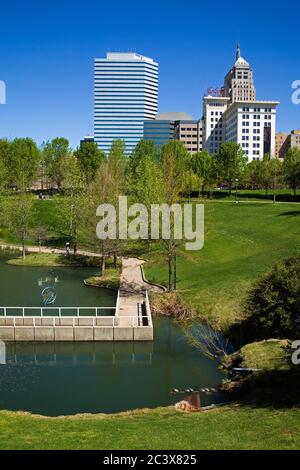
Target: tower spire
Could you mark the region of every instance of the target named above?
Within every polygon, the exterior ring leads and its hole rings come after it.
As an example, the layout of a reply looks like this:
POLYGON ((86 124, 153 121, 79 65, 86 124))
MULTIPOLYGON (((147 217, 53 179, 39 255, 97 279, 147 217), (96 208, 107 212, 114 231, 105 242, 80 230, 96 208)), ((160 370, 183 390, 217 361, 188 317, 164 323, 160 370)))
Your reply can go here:
POLYGON ((238 42, 237 47, 236 56, 236 60, 238 60, 241 56, 241 52, 240 45, 238 42))

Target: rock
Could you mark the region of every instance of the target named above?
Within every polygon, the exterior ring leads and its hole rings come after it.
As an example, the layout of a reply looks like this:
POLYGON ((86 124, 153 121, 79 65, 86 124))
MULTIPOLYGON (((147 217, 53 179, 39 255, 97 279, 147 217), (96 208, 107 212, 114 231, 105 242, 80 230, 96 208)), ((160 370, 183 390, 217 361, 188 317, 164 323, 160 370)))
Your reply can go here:
POLYGON ((200 410, 194 407, 187 401, 181 401, 175 405, 175 409, 178 411, 182 411, 188 413, 196 412, 200 410))

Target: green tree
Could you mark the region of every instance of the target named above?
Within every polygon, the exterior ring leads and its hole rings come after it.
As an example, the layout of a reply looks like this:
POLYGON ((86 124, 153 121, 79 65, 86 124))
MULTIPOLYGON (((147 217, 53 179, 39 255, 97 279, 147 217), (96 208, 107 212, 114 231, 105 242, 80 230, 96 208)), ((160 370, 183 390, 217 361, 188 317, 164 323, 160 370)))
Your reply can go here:
POLYGON ((274 191, 276 186, 277 181, 281 178, 282 172, 282 166, 281 162, 277 159, 271 158, 270 154, 266 154, 263 159, 263 160, 259 162, 260 166, 260 173, 259 171, 260 182, 262 186, 266 192, 266 196, 268 196, 269 189, 273 188, 274 191))
POLYGON ((85 202, 84 220, 85 228, 85 237, 88 243, 93 249, 101 254, 101 274, 104 278, 106 271, 106 260, 112 250, 112 246, 116 242, 113 240, 99 240, 97 236, 96 229, 99 220, 96 215, 97 209, 101 204, 109 204, 116 206, 116 199, 113 183, 113 177, 110 171, 108 161, 103 161, 98 171, 94 180, 89 187, 86 195, 85 202))
POLYGON ((11 143, 6 139, 0 139, 0 190, 2 191, 8 184, 9 179, 9 175, 8 171, 11 152, 11 143))
POLYGON ((296 339, 300 337, 300 256, 298 255, 275 265, 272 271, 263 278, 257 282, 250 292, 247 299, 245 307, 245 311, 254 330, 258 339, 279 338, 292 338, 296 339))
POLYGON ((46 173, 51 182, 56 185, 60 191, 62 187, 65 175, 66 161, 71 155, 71 150, 69 146, 69 141, 64 138, 56 138, 51 141, 49 141, 44 145, 43 152, 43 161, 46 169, 46 173))
POLYGON ((64 160, 63 167, 64 180, 63 178, 62 187, 64 197, 60 199, 60 203, 57 207, 57 215, 55 223, 56 227, 56 231, 59 227, 61 233, 68 238, 70 242, 77 243, 79 242, 79 233, 83 218, 84 207, 83 202, 83 195, 85 187, 84 181, 80 166, 77 159, 73 156, 70 157, 64 160))
POLYGON ((77 158, 81 169, 84 175, 86 184, 89 185, 93 181, 102 162, 106 157, 104 152, 99 149, 98 145, 94 142, 83 142, 78 150, 74 153, 77 158))
POLYGON ((232 142, 228 142, 221 145, 218 152, 215 157, 216 159, 216 169, 218 176, 220 180, 228 185, 230 194, 231 194, 233 185, 235 180, 241 178, 245 169, 247 162, 247 158, 239 144, 232 142))
POLYGON ((25 259, 26 255, 26 240, 28 237, 33 221, 33 199, 31 195, 26 193, 26 191, 21 191, 18 195, 7 198, 5 198, 3 209, 4 211, 4 218, 6 223, 9 228, 10 232, 19 239, 22 245, 23 258, 25 259))
POLYGON ((129 174, 132 181, 135 181, 137 176, 136 174, 136 170, 140 163, 144 158, 146 156, 150 156, 152 160, 156 160, 157 151, 154 142, 151 141, 141 140, 134 149, 132 153, 129 158, 128 165, 129 174))
POLYGON ((126 187, 126 172, 128 163, 125 151, 126 149, 124 141, 120 140, 115 140, 112 145, 108 157, 108 170, 113 182, 113 188, 115 196, 118 197, 122 195, 126 187))
MULTIPOLYGON (((163 145, 161 153, 161 162, 164 184, 164 200, 170 207, 177 202, 180 195, 186 188, 186 175, 190 168, 190 156, 183 142, 179 141, 171 141, 170 143, 163 145)), ((176 273, 176 266, 174 263, 174 259, 176 259, 176 252, 177 242, 174 238, 174 214, 170 213, 171 231, 171 237, 167 244, 168 260, 168 275, 169 279, 168 284, 169 292, 173 291, 174 286, 173 281, 173 269, 176 273)))
POLYGON ((10 147, 9 158, 6 162, 6 165, 8 177, 8 181, 10 185, 15 187, 19 190, 26 190, 32 185, 36 178, 38 173, 41 155, 36 143, 31 138, 18 138, 11 142, 10 147))
POLYGON ((192 169, 202 183, 202 186, 199 192, 199 196, 202 191, 202 196, 204 193, 206 188, 211 185, 214 181, 215 175, 215 161, 214 157, 210 155, 207 151, 203 150, 205 151, 198 152, 192 155, 191 162, 192 169))
POLYGON ((283 164, 284 176, 285 180, 288 184, 290 188, 292 188, 294 192, 294 196, 296 196, 296 192, 300 185, 300 149, 296 148, 292 148, 287 151, 286 157, 283 164))

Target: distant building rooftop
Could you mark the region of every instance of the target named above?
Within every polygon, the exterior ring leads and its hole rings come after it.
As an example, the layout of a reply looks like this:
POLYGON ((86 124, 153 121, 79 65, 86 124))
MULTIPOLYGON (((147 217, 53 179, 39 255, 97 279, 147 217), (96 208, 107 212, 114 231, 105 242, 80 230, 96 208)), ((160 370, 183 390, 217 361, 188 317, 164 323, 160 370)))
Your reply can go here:
POLYGON ((168 112, 159 114, 156 116, 156 120, 159 120, 164 121, 162 120, 169 121, 181 121, 181 120, 185 121, 189 121, 193 120, 192 116, 188 115, 187 113, 181 112, 168 112))

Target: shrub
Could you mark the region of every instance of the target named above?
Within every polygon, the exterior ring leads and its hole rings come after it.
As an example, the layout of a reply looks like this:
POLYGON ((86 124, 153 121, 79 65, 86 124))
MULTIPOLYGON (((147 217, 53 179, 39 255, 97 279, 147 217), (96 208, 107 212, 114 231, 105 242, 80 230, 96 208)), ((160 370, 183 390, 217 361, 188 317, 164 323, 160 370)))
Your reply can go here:
POLYGON ((300 338, 300 256, 295 256, 275 265, 272 271, 264 278, 258 281, 249 294, 245 305, 247 315, 250 315, 250 323, 255 329, 257 337, 266 339, 271 337, 284 338, 300 338))

